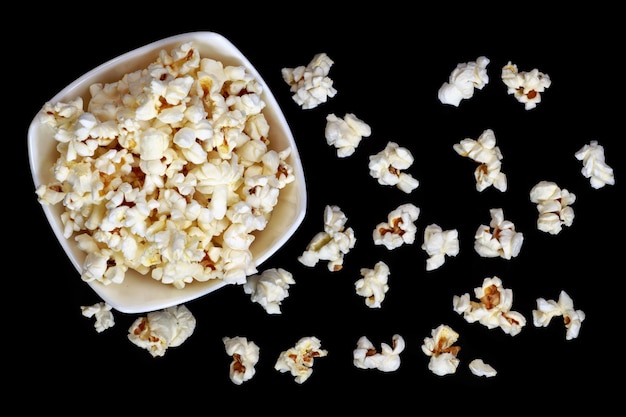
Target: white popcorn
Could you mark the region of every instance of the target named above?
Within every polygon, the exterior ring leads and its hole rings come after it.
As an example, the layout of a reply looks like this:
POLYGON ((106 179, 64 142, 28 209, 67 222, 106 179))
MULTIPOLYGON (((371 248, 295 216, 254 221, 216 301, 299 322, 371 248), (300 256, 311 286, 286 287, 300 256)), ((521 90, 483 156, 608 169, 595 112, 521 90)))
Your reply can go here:
POLYGON ((487 69, 490 60, 484 56, 481 56, 474 62, 459 63, 449 76, 448 82, 444 82, 438 91, 438 97, 441 103, 448 104, 458 107, 462 99, 470 99, 474 94, 475 89, 481 90, 489 81, 487 69))
POLYGON ((292 96, 293 100, 304 109, 312 109, 325 102, 336 95, 337 91, 333 86, 333 82, 329 75, 330 68, 334 63, 326 53, 317 53, 307 66, 300 66, 293 68, 282 68, 281 72, 283 79, 290 87, 290 91, 294 93, 292 96))
POLYGON ((421 347, 423 353, 430 357, 428 367, 430 371, 439 376, 456 373, 460 361, 457 357, 461 347, 453 345, 458 341, 459 334, 447 325, 442 324, 431 330, 431 337, 426 337, 421 347))
POLYGON ((281 352, 275 364, 274 368, 282 373, 289 372, 295 377, 295 382, 301 384, 305 382, 312 374, 314 359, 327 356, 328 351, 321 348, 321 341, 317 338, 313 336, 305 336, 298 340, 295 346, 285 351, 281 352))
POLYGON ((384 261, 380 261, 375 264, 374 269, 366 268, 361 268, 360 273, 362 277, 355 282, 356 293, 359 295, 364 297, 366 305, 371 308, 380 308, 387 292, 389 290, 388 279, 390 272, 388 265, 384 261))
POLYGON ((586 144, 575 153, 575 157, 583 163, 583 167, 580 172, 586 177, 590 179, 590 183, 593 188, 598 189, 603 187, 606 185, 615 185, 615 180, 613 170, 605 161, 604 147, 595 140, 591 140, 589 144, 586 144))
POLYGON ((137 318, 130 327, 128 333, 128 339, 136 345, 147 350, 154 357, 163 357, 168 348, 180 346, 194 332, 196 325, 196 319, 184 304, 156 311, 149 312, 146 316, 137 318))
POLYGON ((373 240, 376 245, 383 245, 390 250, 394 249, 404 244, 413 244, 415 239, 417 230, 415 222, 418 218, 421 210, 412 203, 405 203, 390 212, 387 217, 387 221, 377 224, 373 232, 373 240))
POLYGON ((259 360, 260 348, 252 341, 248 341, 246 337, 237 336, 232 338, 227 336, 222 338, 225 348, 226 353, 233 358, 229 368, 229 377, 234 384, 239 385, 249 380, 255 375, 256 371, 255 367, 259 360))
POLYGON ((513 95, 519 102, 524 104, 526 110, 534 109, 541 100, 541 95, 551 84, 551 80, 548 75, 538 71, 538 69, 534 69, 529 72, 523 71, 518 71, 517 65, 513 64, 509 61, 502 69, 501 74, 501 79, 507 87, 507 93, 513 95))
POLYGON ((480 225, 475 234, 474 250, 482 257, 500 257, 508 260, 519 255, 523 243, 524 237, 522 233, 515 230, 515 225, 511 222, 504 219, 503 210, 499 208, 490 209, 491 220, 489 225, 480 225))
POLYGON ((327 123, 325 129, 325 137, 328 144, 334 146, 337 150, 337 156, 343 158, 352 155, 360 143, 363 137, 369 137, 371 134, 371 127, 351 113, 346 114, 342 119, 331 113, 326 117, 327 123))
POLYGON ((553 317, 559 316, 563 316, 563 321, 566 327, 566 339, 570 340, 578 337, 581 325, 585 318, 585 313, 581 310, 575 310, 572 299, 565 291, 561 291, 559 297, 558 301, 541 298, 537 298, 537 309, 532 310, 533 322, 536 327, 547 327, 553 317))
POLYGON ((100 333, 105 330, 114 326, 115 324, 114 317, 112 313, 112 306, 104 302, 100 302, 89 306, 81 306, 82 315, 86 317, 90 318, 95 316, 95 321, 94 326, 97 332, 100 333))
POLYGON ((530 198, 531 202, 536 203, 538 213, 537 226, 539 230, 555 235, 561 231, 563 226, 571 226, 573 222, 575 215, 573 210, 570 206, 576 201, 576 195, 570 192, 566 189, 561 189, 556 183, 549 181, 539 181, 530 191, 530 198))
POLYGON ((280 306, 282 302, 289 294, 288 290, 291 285, 296 283, 291 273, 282 268, 272 268, 264 271, 260 274, 255 274, 248 277, 246 283, 242 285, 245 293, 251 295, 251 300, 259 304, 270 314, 281 314, 280 306))
POLYGON ((476 189, 480 192, 489 187, 492 186, 502 192, 506 191, 508 186, 506 176, 501 170, 501 162, 503 156, 499 148, 496 144, 495 132, 491 129, 485 129, 477 139, 466 138, 459 142, 453 145, 453 149, 461 156, 470 158, 479 164, 475 170, 474 175, 476 183, 476 189))
POLYGON ((374 178, 382 185, 395 186, 407 194, 410 193, 419 186, 419 181, 412 177, 412 175, 405 172, 414 162, 414 158, 411 153, 407 148, 401 147, 395 142, 388 142, 385 148, 375 155, 370 155, 368 167, 370 175, 374 178))
POLYGON ((357 346, 353 353, 353 363, 355 367, 362 369, 377 369, 383 372, 392 372, 398 370, 401 363, 400 354, 405 350, 405 342, 401 335, 394 334, 392 338, 392 346, 385 343, 381 343, 381 352, 376 349, 366 336, 362 336, 357 342, 357 346))
POLYGON ((429 224, 424 231, 424 240, 421 247, 429 256, 426 262, 426 270, 429 271, 439 268, 445 263, 445 256, 454 256, 458 255, 460 248, 458 236, 458 231, 455 229, 444 231, 438 224, 429 224))
POLYGON ((497 372, 491 365, 487 364, 481 359, 473 359, 469 364, 469 368, 472 373, 477 376, 493 377, 496 376, 497 372))

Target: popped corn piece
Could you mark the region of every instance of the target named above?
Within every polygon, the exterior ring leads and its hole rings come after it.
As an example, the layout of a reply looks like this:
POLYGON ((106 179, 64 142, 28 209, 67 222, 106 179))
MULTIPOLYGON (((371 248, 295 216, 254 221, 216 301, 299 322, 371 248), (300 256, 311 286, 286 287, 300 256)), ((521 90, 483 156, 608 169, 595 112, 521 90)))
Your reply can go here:
POLYGON ((229 368, 229 377, 234 384, 239 385, 249 380, 255 375, 256 371, 255 367, 259 360, 260 348, 252 341, 248 341, 247 338, 239 336, 231 337, 226 336, 222 338, 225 348, 226 353, 233 358, 229 368))
POLYGON ((426 270, 429 271, 439 268, 445 263, 445 256, 457 256, 460 248, 458 236, 458 231, 455 229, 444 231, 438 224, 429 224, 424 231, 424 240, 421 247, 429 256, 426 262, 426 270))
POLYGON ((296 283, 291 273, 282 268, 272 268, 262 272, 261 274, 248 275, 246 283, 242 285, 245 293, 251 295, 251 300, 259 304, 270 314, 281 314, 280 306, 282 302, 289 294, 288 290, 290 285, 296 283))
POLYGON ((613 170, 605 161, 604 147, 599 144, 597 140, 593 140, 588 144, 586 144, 575 153, 575 157, 583 163, 583 166, 581 172, 585 177, 590 179, 590 183, 593 188, 598 189, 603 187, 606 185, 615 185, 615 180, 613 170))
POLYGON ((359 295, 364 297, 366 305, 371 308, 380 308, 387 292, 389 290, 388 279, 390 272, 388 265, 384 261, 380 261, 375 264, 374 269, 366 268, 361 268, 360 273, 362 277, 355 282, 356 293, 359 295))
POLYGON ((491 365, 487 364, 481 359, 475 359, 470 362, 469 368, 473 375, 479 376, 492 377, 496 376, 497 372, 491 365))
POLYGON ((317 337, 311 336, 304 336, 293 347, 281 352, 275 364, 274 368, 282 373, 289 372, 295 377, 295 382, 301 384, 305 382, 312 374, 314 359, 327 356, 328 351, 321 348, 321 342, 317 337))
POLYGON ((539 230, 555 235, 561 231, 563 226, 571 226, 575 215, 571 206, 576 200, 576 195, 570 192, 566 189, 561 189, 556 183, 549 181, 539 181, 530 191, 530 198, 531 202, 536 203, 538 212, 537 226, 539 230))
POLYGON ((401 363, 400 354, 405 350, 405 342, 402 336, 398 334, 394 334, 392 338, 392 344, 381 343, 381 352, 376 349, 366 336, 362 336, 357 342, 357 346, 353 353, 353 363, 357 368, 364 369, 377 369, 383 372, 392 372, 398 370, 401 363))
POLYGON ((304 109, 312 109, 325 102, 336 95, 337 91, 333 86, 333 82, 329 75, 330 68, 334 63, 326 53, 317 53, 307 66, 300 66, 293 68, 282 68, 281 72, 283 79, 290 87, 290 91, 293 92, 292 99, 304 109))
POLYGON ((421 347, 423 353, 430 357, 428 367, 430 371, 439 376, 456 373, 460 361, 457 357, 461 347, 453 345, 458 341, 459 334, 447 325, 441 324, 436 328, 432 329, 431 333, 431 337, 426 337, 421 347))
POLYGON ((94 326, 97 332, 100 333, 105 330, 114 326, 115 323, 113 314, 112 313, 112 306, 104 302, 100 302, 89 306, 81 306, 82 315, 86 317, 90 318, 95 316, 95 321, 94 326))
POLYGON ((489 81, 487 69, 490 60, 484 56, 481 56, 475 61, 457 64, 456 68, 451 72, 448 82, 444 82, 438 91, 438 97, 441 103, 448 104, 458 107, 462 99, 470 99, 474 94, 475 89, 481 90, 489 81))
POLYGON ((453 149, 460 155, 469 158, 478 163, 474 173, 476 184, 476 189, 481 192, 490 186, 492 186, 502 192, 506 191, 508 186, 506 175, 501 170, 501 162, 503 156, 499 148, 496 144, 495 132, 491 129, 485 129, 477 139, 466 138, 453 145, 453 149))
POLYGON ((504 219, 503 209, 499 208, 490 209, 491 220, 489 225, 480 225, 475 234, 474 250, 482 257, 500 257, 508 260, 519 255, 523 243, 524 237, 522 233, 515 230, 515 225, 511 222, 504 219))
POLYGON ((510 61, 502 68, 501 75, 501 79, 507 87, 507 93, 513 95, 519 102, 524 104, 526 110, 534 109, 541 100, 541 95, 551 84, 551 80, 549 76, 541 72, 537 69, 534 69, 529 72, 523 71, 519 71, 517 66, 510 61))
POLYGON ((553 317, 559 316, 563 316, 563 320, 566 327, 566 339, 570 340, 578 337, 581 325, 585 318, 585 313, 581 310, 575 310, 572 299, 565 291, 561 291, 559 297, 558 301, 541 298, 537 298, 537 309, 532 310, 533 322, 536 327, 547 327, 553 317))
POLYGON ((387 221, 377 224, 373 232, 373 240, 376 245, 383 245, 390 250, 394 249, 404 244, 412 244, 415 240, 417 229, 415 222, 418 218, 421 210, 412 203, 405 203, 390 212, 387 217, 387 221))
POLYGON ((136 319, 129 328, 128 339, 136 345, 147 350, 154 357, 163 357, 168 348, 180 346, 194 332, 196 325, 196 319, 184 304, 159 310, 147 313, 147 315, 136 319))
POLYGON ((352 155, 360 143, 363 137, 369 137, 371 134, 371 127, 351 113, 346 114, 342 119, 331 113, 326 117, 327 123, 325 129, 325 137, 328 144, 334 146, 337 150, 337 156, 343 158, 352 155))
POLYGON ((374 155, 370 155, 368 167, 370 175, 374 178, 382 185, 395 186, 407 194, 410 193, 419 186, 419 181, 410 174, 403 171, 410 167, 414 161, 414 157, 408 149, 400 146, 397 143, 389 141, 383 150, 374 155))

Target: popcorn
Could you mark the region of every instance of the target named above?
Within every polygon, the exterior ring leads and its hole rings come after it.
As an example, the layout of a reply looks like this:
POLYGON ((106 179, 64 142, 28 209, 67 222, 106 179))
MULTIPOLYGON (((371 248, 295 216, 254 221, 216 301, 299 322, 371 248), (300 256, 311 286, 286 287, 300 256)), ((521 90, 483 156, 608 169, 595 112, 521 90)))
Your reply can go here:
POLYGON ((503 211, 501 208, 490 209, 491 221, 489 225, 480 225, 475 234, 474 250, 482 257, 500 257, 508 260, 519 255, 523 243, 524 237, 522 233, 516 231, 513 223, 504 219, 503 211))
POLYGON ((454 295, 453 302, 454 311, 464 316, 465 320, 469 323, 473 323, 477 321, 490 329, 499 327, 507 334, 514 336, 518 334, 526 324, 526 320, 524 316, 515 311, 511 311, 513 296, 512 289, 505 289, 500 278, 494 276, 493 278, 484 278, 482 286, 474 289, 475 296, 479 301, 470 301, 470 295, 467 293, 461 296, 454 295))
POLYGON ((529 72, 519 71, 517 65, 513 64, 509 61, 502 69, 501 74, 501 79, 507 87, 507 93, 513 95, 519 102, 524 104, 526 110, 534 109, 541 100, 541 95, 551 84, 551 80, 549 76, 535 69, 529 72))
POLYGON ((100 302, 89 306, 81 306, 82 315, 88 318, 95 317, 96 321, 95 320, 94 326, 97 332, 100 333, 109 328, 113 327, 115 324, 114 317, 112 313, 112 306, 104 302, 100 302))
POLYGON ((459 247, 458 231, 455 229, 444 231, 438 224, 429 224, 424 231, 424 241, 421 247, 429 256, 426 262, 426 270, 430 271, 438 268, 444 264, 446 255, 451 256, 455 256, 459 253, 460 245, 459 247))
POLYGON ((247 278, 247 282, 243 284, 243 288, 246 294, 250 294, 252 301, 258 303, 270 314, 281 314, 280 306, 283 300, 289 296, 288 290, 290 285, 296 283, 291 273, 282 268, 271 268, 259 274, 252 275, 247 278))
POLYGON ((487 364, 481 359, 475 359, 470 362, 469 368, 473 375, 480 376, 491 377, 496 376, 497 372, 491 365, 487 364))
POLYGON ((470 99, 474 94, 475 89, 481 90, 490 81, 486 70, 490 60, 484 56, 481 56, 474 62, 459 63, 449 76, 449 81, 443 83, 438 92, 438 97, 441 103, 448 104, 458 107, 462 99, 470 99))
POLYGON ((383 372, 392 372, 397 370, 401 365, 400 354, 405 350, 405 342, 401 335, 394 334, 392 338, 392 346, 385 343, 381 343, 381 352, 377 351, 376 349, 366 336, 362 336, 357 342, 357 346, 353 353, 353 363, 357 368, 364 369, 377 369, 383 372))
POLYGON ((570 340, 578 337, 581 325, 585 318, 585 313, 581 310, 574 310, 573 301, 565 291, 561 291, 559 297, 558 301, 541 298, 537 298, 537 309, 532 310, 533 322, 536 327, 547 327, 553 317, 559 316, 563 316, 563 320, 566 327, 566 339, 570 340))
POLYGON ((505 174, 501 172, 501 161, 503 158, 502 153, 496 143, 495 135, 493 129, 486 129, 481 134, 477 140, 466 138, 458 143, 453 145, 453 149, 461 156, 470 158, 479 164, 475 170, 474 175, 476 182, 476 189, 481 192, 488 187, 492 186, 502 192, 507 191, 507 178, 505 174))
POLYGON ((401 147, 396 142, 388 142, 385 148, 378 153, 369 157, 369 171, 371 176, 376 179, 382 185, 395 186, 407 194, 411 192, 419 186, 419 181, 413 178, 411 174, 403 172, 413 164, 414 158, 408 149, 401 147))
POLYGON ((310 267, 314 266, 321 260, 328 260, 327 266, 329 271, 334 272, 341 270, 343 266, 344 255, 348 253, 356 244, 356 238, 351 227, 345 228, 347 218, 338 206, 334 205, 326 205, 324 212, 324 230, 318 233, 314 236, 298 259, 303 264, 310 267))
POLYGON ((311 336, 305 336, 298 340, 295 346, 285 351, 281 352, 275 364, 274 368, 282 373, 289 372, 295 377, 295 382, 301 384, 305 382, 311 375, 315 358, 327 357, 328 351, 321 348, 321 342, 318 338, 311 336))
POLYGON ((333 86, 333 80, 328 76, 331 67, 334 63, 326 53, 317 53, 307 66, 300 66, 293 68, 282 68, 281 72, 283 79, 290 87, 290 91, 293 92, 292 99, 304 109, 312 109, 325 102, 336 95, 337 91, 333 86))
POLYGON ((326 118, 327 122, 325 130, 325 137, 328 144, 334 146, 337 150, 337 156, 343 158, 352 155, 355 151, 363 137, 369 137, 371 134, 371 127, 351 113, 346 114, 342 119, 331 113, 326 118))
POLYGON ((224 344, 226 352, 233 359, 229 367, 229 377, 234 384, 239 385, 249 380, 255 375, 256 371, 255 367, 259 359, 260 348, 252 341, 248 341, 246 337, 237 336, 235 337, 223 337, 222 340, 224 344))
POLYGON ((418 218, 420 213, 420 209, 411 203, 406 203, 399 206, 388 214, 387 221, 377 224, 373 232, 373 240, 376 245, 384 245, 389 251, 405 244, 410 244, 414 243, 417 230, 415 222, 418 218))
POLYGON ((592 140, 590 143, 585 145, 575 153, 575 157, 583 163, 583 167, 580 172, 586 177, 590 179, 590 183, 593 188, 598 189, 603 187, 606 185, 614 185, 615 183, 613 170, 605 161, 604 149, 603 146, 598 144, 598 141, 592 140))
POLYGON ((356 293, 359 295, 364 297, 366 305, 371 308, 380 308, 386 294, 389 289, 388 282, 388 278, 390 271, 386 263, 382 261, 380 261, 375 264, 374 269, 365 268, 361 268, 360 272, 362 277, 355 282, 356 293))
POLYGON ((571 226, 575 215, 573 210, 570 206, 576 201, 576 197, 574 193, 570 193, 567 189, 560 189, 556 183, 549 181, 540 181, 530 190, 530 198, 531 202, 536 203, 538 213, 537 226, 539 230, 555 235, 561 232, 563 226, 571 226))
POLYGON ((163 357, 168 348, 180 346, 189 337, 193 334, 196 326, 196 319, 184 304, 160 310, 147 313, 146 316, 137 318, 129 328, 128 339, 136 345, 147 350, 154 357, 163 357))
POLYGON ((428 367, 430 371, 439 376, 455 373, 460 362, 457 356, 461 348, 453 345, 458 341, 459 334, 450 327, 441 323, 439 326, 431 331, 431 337, 426 337, 421 347, 423 352, 430 357, 428 367))

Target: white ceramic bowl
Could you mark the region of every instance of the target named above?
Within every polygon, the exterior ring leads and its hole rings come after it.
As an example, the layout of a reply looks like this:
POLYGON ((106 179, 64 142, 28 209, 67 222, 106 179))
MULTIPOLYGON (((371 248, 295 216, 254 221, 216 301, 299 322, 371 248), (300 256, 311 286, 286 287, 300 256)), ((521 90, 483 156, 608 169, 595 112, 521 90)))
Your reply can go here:
MULTIPOLYGON (((293 168, 296 179, 281 190, 278 203, 266 228, 255 233, 256 237, 250 248, 257 268, 286 243, 299 227, 305 216, 307 202, 306 185, 299 153, 289 126, 273 94, 258 72, 245 56, 228 40, 221 35, 213 32, 191 32, 170 37, 151 43, 115 58, 89 71, 56 94, 50 102, 65 101, 81 95, 85 104, 89 99, 89 85, 98 82, 115 82, 125 74, 145 67, 156 59, 160 50, 164 49, 168 51, 185 42, 193 41, 202 56, 219 60, 225 65, 242 65, 256 78, 263 88, 262 97, 266 104, 264 114, 270 125, 270 140, 272 149, 281 150, 290 145, 292 152, 287 161, 293 168)), ((128 313, 143 313, 181 304, 203 296, 227 285, 223 280, 189 283, 182 290, 129 270, 123 283, 106 285, 96 282, 88 283, 100 297, 118 311, 128 313)), ((49 129, 41 125, 36 115, 28 129, 28 145, 30 165, 35 187, 52 181, 51 167, 59 156, 55 148, 56 144, 49 129)), ((41 205, 55 235, 80 275, 86 254, 78 248, 73 238, 67 239, 63 236, 63 228, 60 218, 63 208, 61 203, 54 206, 41 205)))

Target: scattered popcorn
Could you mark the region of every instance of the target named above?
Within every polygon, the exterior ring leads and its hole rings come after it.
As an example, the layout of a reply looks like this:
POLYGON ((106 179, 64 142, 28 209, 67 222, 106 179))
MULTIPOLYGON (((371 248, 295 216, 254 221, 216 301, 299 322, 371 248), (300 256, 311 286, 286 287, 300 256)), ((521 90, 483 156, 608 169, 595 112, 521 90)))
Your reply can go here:
POLYGON ((461 348, 453 345, 458 340, 459 334, 447 325, 442 324, 431 331, 431 337, 424 338, 424 342, 421 348, 424 353, 430 357, 428 367, 430 371, 439 376, 455 373, 460 362, 457 356, 461 348))
POLYGON ((521 103, 525 104, 525 109, 528 110, 535 108, 541 101, 541 95, 551 84, 551 80, 549 76, 535 69, 529 72, 519 71, 517 65, 513 64, 509 61, 502 69, 501 76, 502 80, 507 87, 507 93, 512 95, 521 103))
POLYGON ((570 193, 567 189, 560 189, 556 183, 548 181, 540 181, 530 190, 530 198, 531 202, 536 203, 539 214, 537 221, 537 226, 539 230, 555 235, 561 231, 563 226, 571 226, 575 217, 573 209, 570 206, 576 201, 576 197, 574 193, 570 193))
POLYGON ((309 243, 304 252, 297 258, 301 263, 312 268, 321 260, 326 260, 329 271, 333 272, 341 270, 343 266, 344 255, 348 253, 356 244, 356 239, 352 227, 345 228, 347 218, 338 206, 334 205, 326 205, 324 213, 324 230, 316 234, 309 243))
POLYGON ((443 83, 438 92, 438 97, 441 103, 448 104, 458 107, 462 99, 468 99, 472 97, 475 89, 481 90, 489 81, 487 69, 490 60, 484 56, 480 56, 475 62, 459 63, 449 76, 449 81, 443 83))
POLYGON ((223 337, 222 339, 227 354, 233 358, 229 368, 229 376, 232 382, 239 385, 251 379, 256 373, 255 367, 259 359, 260 348, 252 341, 248 341, 245 337, 238 336, 236 337, 223 337))
POLYGON ((369 157, 369 171, 371 176, 376 179, 382 185, 395 186, 407 194, 410 193, 419 186, 419 181, 413 178, 411 174, 403 172, 413 164, 414 160, 413 156, 407 148, 401 147, 395 142, 388 142, 385 148, 378 153, 369 157))
POLYGON ((474 175, 476 183, 476 189, 481 192, 488 187, 492 186, 502 192, 506 191, 508 186, 506 175, 501 170, 502 153, 496 143, 495 135, 493 129, 486 129, 481 134, 477 140, 466 138, 458 143, 453 145, 453 149, 461 156, 470 158, 479 164, 475 170, 474 175))
POLYGON ((566 327, 566 339, 570 340, 578 337, 581 325, 585 318, 585 313, 581 310, 574 310, 573 301, 565 291, 561 291, 559 297, 558 302, 553 300, 548 300, 541 298, 537 298, 537 309, 532 311, 533 317, 533 322, 536 327, 547 327, 553 317, 558 316, 563 316, 564 323, 566 327))
POLYGON ((586 177, 590 179, 590 183, 593 188, 598 189, 603 187, 606 185, 614 185, 615 183, 613 169, 606 164, 604 150, 603 146, 598 144, 598 141, 592 140, 590 143, 585 145, 575 153, 575 157, 583 163, 583 167, 580 172, 586 177))
POLYGON ((489 225, 480 225, 475 234, 474 250, 482 257, 500 257, 508 260, 519 255, 523 243, 524 237, 522 233, 516 231, 513 223, 504 219, 503 211, 501 208, 490 209, 491 221, 489 225))
POLYGON ((446 255, 451 256, 457 256, 460 248, 458 236, 458 231, 455 229, 444 231, 438 224, 430 224, 425 228, 424 235, 424 241, 421 247, 429 256, 426 262, 426 270, 429 271, 439 268, 444 264, 446 255))
POLYGON ((469 368, 473 375, 479 376, 492 377, 496 376, 497 372, 491 365, 487 364, 481 359, 475 359, 470 362, 469 368))
POLYGON ((251 295, 251 300, 259 304, 270 314, 281 314, 280 306, 283 300, 289 296, 288 290, 290 285, 296 283, 291 273, 282 268, 271 268, 259 274, 255 274, 248 277, 246 283, 242 285, 245 293, 251 295))
POLYGON ((463 315, 467 322, 472 323, 477 321, 490 329, 499 327, 507 334, 514 336, 518 334, 526 323, 525 317, 519 313, 511 310, 513 298, 513 294, 511 289, 505 289, 500 278, 494 276, 493 278, 484 278, 482 286, 474 289, 475 296, 479 301, 470 301, 470 295, 467 293, 461 296, 453 296, 453 303, 454 311, 463 315))
POLYGON ((281 72, 283 79, 290 87, 290 91, 294 93, 292 96, 293 100, 304 109, 311 109, 316 107, 320 104, 335 96, 337 92, 333 86, 333 82, 328 75, 331 67, 334 63, 326 53, 317 53, 307 66, 299 66, 295 68, 282 68, 281 72))
POLYGON ((154 357, 163 357, 168 348, 180 346, 194 332, 196 325, 196 319, 185 305, 179 305, 161 310, 150 312, 145 316, 137 318, 132 324, 129 329, 128 337, 131 342, 140 347, 145 349, 154 357))
POLYGON ((353 353, 353 362, 356 367, 362 369, 377 369, 384 372, 392 372, 398 370, 401 364, 400 355, 405 349, 405 342, 401 335, 394 334, 392 338, 392 346, 385 343, 381 343, 381 352, 377 351, 376 349, 366 336, 362 336, 357 342, 357 346, 353 353))
POLYGON ((389 289, 388 282, 388 278, 390 271, 387 264, 382 261, 380 261, 375 264, 374 269, 365 268, 361 268, 360 272, 362 277, 355 282, 356 293, 361 296, 365 297, 365 302, 368 307, 373 308, 380 308, 385 297, 386 293, 389 289))
POLYGON ((373 240, 376 245, 383 245, 390 250, 394 249, 404 244, 413 244, 415 239, 417 230, 415 222, 418 218, 420 213, 420 209, 411 203, 406 203, 399 206, 388 214, 387 218, 387 222, 382 222, 377 225, 373 232, 373 240))
POLYGON ((331 113, 326 118, 327 122, 325 130, 325 137, 328 144, 337 147, 337 156, 343 158, 352 155, 355 151, 363 137, 368 137, 372 134, 370 126, 358 118, 354 114, 348 113, 342 119, 331 113))
POLYGON ((280 353, 279 357, 276 362, 274 368, 282 373, 289 372, 295 377, 295 382, 300 384, 304 382, 311 376, 314 359, 324 357, 328 354, 327 350, 321 348, 321 341, 315 337, 310 336, 308 337, 303 337, 298 341, 294 347, 280 353))
POLYGON ((84 316, 90 318, 95 316, 96 322, 95 320, 94 326, 97 332, 100 333, 105 330, 114 326, 115 324, 114 317, 112 313, 112 306, 104 302, 100 302, 89 306, 81 306, 82 314, 84 316))

